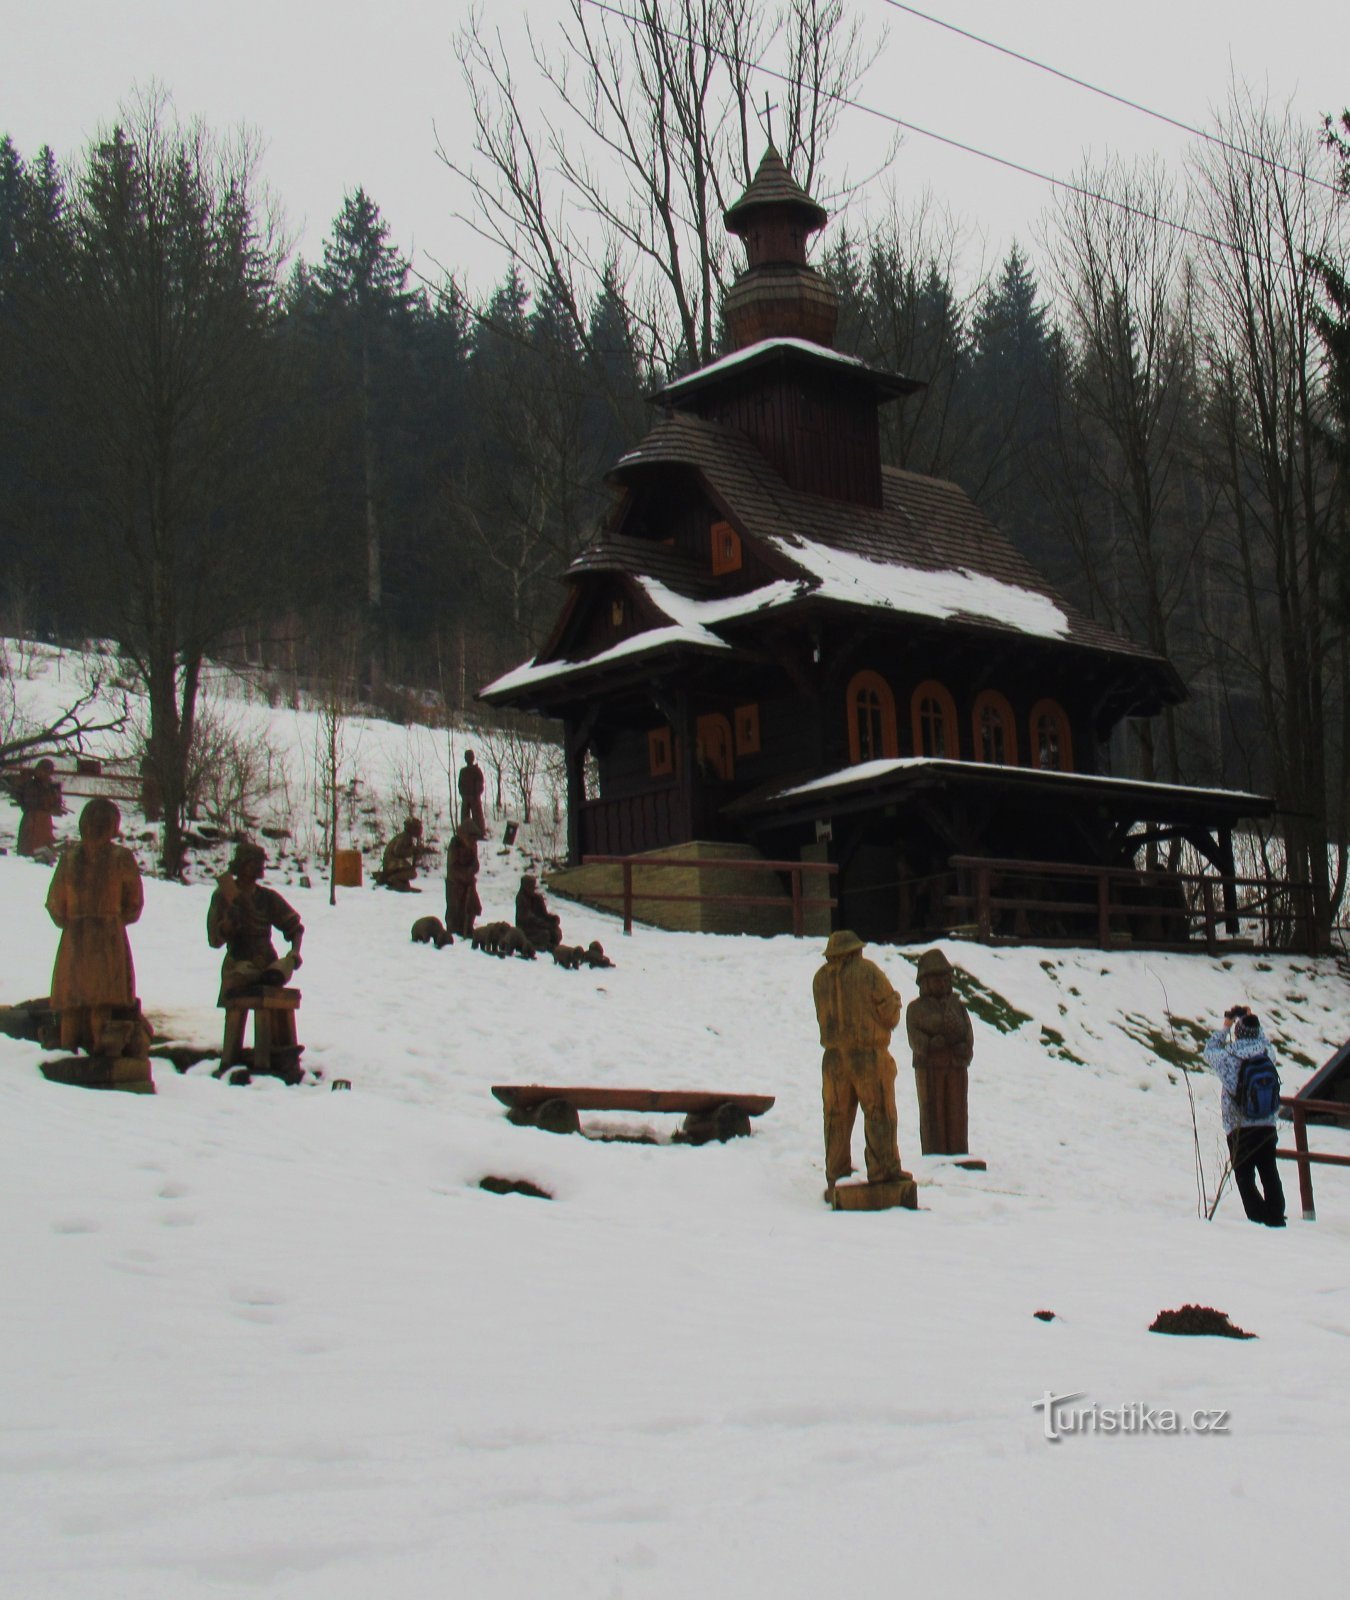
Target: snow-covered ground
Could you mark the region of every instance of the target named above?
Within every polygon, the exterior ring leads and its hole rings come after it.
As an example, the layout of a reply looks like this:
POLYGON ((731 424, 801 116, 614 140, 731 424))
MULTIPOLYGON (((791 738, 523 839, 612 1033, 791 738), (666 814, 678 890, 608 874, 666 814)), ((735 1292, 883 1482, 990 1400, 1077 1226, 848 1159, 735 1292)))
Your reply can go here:
MULTIPOLYGON (((912 1077, 900 1050, 901 1153, 921 1183, 918 1213, 833 1214, 824 1207, 818 1060, 809 990, 820 942, 620 931, 610 918, 559 903, 568 940, 602 939, 617 968, 583 972, 408 944, 411 917, 441 909, 434 879, 421 898, 285 887, 307 922, 300 1033, 320 1085, 236 1087, 157 1065, 155 1098, 81 1092, 44 1081, 37 1047, 0 1037, 0 1595, 26 1600, 527 1598, 665 1600, 891 1594, 1339 1594, 1344 1590, 1343 1483, 1350 1390, 1350 1172, 1317 1170, 1319 1221, 1300 1222, 1294 1170, 1284 1168, 1292 1221, 1283 1233, 1249 1226, 1230 1192, 1212 1224, 1198 1220, 1187 1077, 1167 1060, 1166 989, 1182 1047, 1241 996, 1269 1020, 1292 1089, 1350 1033, 1350 994, 1335 962, 945 948, 979 987, 970 1135, 987 1174, 919 1155, 912 1077), (500 1081, 719 1087, 778 1096, 751 1139, 700 1148, 564 1138, 510 1126, 488 1088, 500 1081), (1044 1392, 1084 1394, 1078 1403, 1230 1412, 1230 1432, 1044 1437, 1044 1392), (1146 1331, 1157 1311, 1189 1301, 1223 1308, 1257 1340, 1171 1339, 1146 1331), (484 1175, 533 1179, 553 1201, 480 1191, 484 1175)), ((131 932, 143 1004, 176 1040, 217 1041, 217 960, 202 931, 210 885, 148 882, 145 917, 131 932)), ((0 858, 0 1004, 46 993, 57 938, 42 909, 49 869, 0 858)), ((484 847, 484 916, 508 916, 524 853, 484 847)), ((1211 1192, 1221 1162, 1216 1085, 1192 1080, 1211 1192)), ((871 950, 909 1000, 917 950, 871 950)), ((587 1126, 648 1126, 667 1141, 675 1119, 592 1117, 587 1126)), ((1350 1135, 1317 1130, 1314 1146, 1350 1151, 1350 1135)))

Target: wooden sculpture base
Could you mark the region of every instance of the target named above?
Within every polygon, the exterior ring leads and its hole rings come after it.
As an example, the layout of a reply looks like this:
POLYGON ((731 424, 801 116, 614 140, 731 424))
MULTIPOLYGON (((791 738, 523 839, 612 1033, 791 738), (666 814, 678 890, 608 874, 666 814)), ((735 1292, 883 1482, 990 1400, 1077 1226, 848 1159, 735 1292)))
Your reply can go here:
POLYGON ((865 1182, 837 1184, 830 1193, 831 1207, 837 1211, 877 1211, 899 1207, 913 1210, 917 1209, 917 1183, 909 1176, 901 1179, 874 1183, 865 1182))
POLYGON ((41 1063, 39 1068, 48 1081, 85 1088, 147 1094, 153 1094, 155 1090, 149 1063, 144 1057, 111 1057, 99 1055, 67 1057, 41 1063))

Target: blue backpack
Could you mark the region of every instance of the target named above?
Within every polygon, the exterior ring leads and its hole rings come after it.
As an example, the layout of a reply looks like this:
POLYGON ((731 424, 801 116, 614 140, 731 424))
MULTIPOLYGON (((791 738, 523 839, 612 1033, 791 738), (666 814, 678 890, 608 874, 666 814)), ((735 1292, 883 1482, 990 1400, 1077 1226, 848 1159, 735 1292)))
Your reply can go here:
POLYGON ((1244 1060, 1239 1071, 1236 1100, 1244 1121, 1253 1122, 1265 1121, 1276 1115, 1279 1108, 1281 1081, 1275 1066, 1268 1053, 1264 1052, 1244 1060))

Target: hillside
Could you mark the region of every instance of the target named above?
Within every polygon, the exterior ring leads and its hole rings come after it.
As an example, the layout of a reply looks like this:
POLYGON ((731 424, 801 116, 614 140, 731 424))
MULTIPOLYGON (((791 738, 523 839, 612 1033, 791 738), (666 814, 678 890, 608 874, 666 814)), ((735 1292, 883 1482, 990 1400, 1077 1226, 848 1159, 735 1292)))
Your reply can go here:
MULTIPOLYGON (((919 1212, 835 1216, 822 1205, 819 1058, 809 994, 820 942, 620 931, 609 917, 560 904, 568 939, 602 939, 617 968, 589 973, 408 944, 411 916, 441 909, 434 878, 419 901, 368 890, 327 893, 276 875, 307 923, 300 1034, 318 1085, 236 1087, 159 1065, 155 1098, 86 1093, 45 1083, 36 1047, 0 1037, 3 1404, 0 1578, 21 1600, 275 1596, 291 1600, 470 1597, 795 1597, 921 1589, 959 1595, 1338 1592, 1343 1585, 1339 1505, 1350 1318, 1350 1175, 1319 1170, 1317 1223, 1298 1221, 1295 1174, 1285 1167, 1292 1219, 1283 1234, 1250 1227, 1230 1192, 1212 1224, 1197 1220, 1191 1114, 1182 1062, 1226 1005, 1243 996, 1268 1019, 1292 1089, 1350 1034, 1350 994, 1335 961, 990 950, 949 943, 976 1015, 970 1136, 987 1174, 919 1155, 912 1078, 900 1049, 901 1153, 921 1183, 919 1212), (669 1144, 671 1119, 635 1119, 659 1144, 561 1138, 508 1125, 488 1088, 501 1080, 718 1087, 777 1095, 751 1140, 697 1149, 669 1144), (1103 1436, 1047 1442, 1035 1404, 1048 1389, 1101 1404, 1231 1411, 1227 1436, 1103 1436), (1257 1340, 1169 1339, 1146 1331, 1157 1310, 1189 1302, 1221 1307, 1257 1340), (553 1201, 480 1191, 484 1175, 532 1179, 553 1201)), ((151 881, 133 943, 143 1004, 174 1040, 218 1042, 217 961, 202 933, 210 884, 151 881)), ((42 908, 49 868, 0 858, 0 1005, 46 992, 57 937, 42 908)), ((507 914, 526 852, 484 848, 484 915, 507 914)), ((1217 1088, 1203 1076, 1192 1082, 1210 1191, 1220 1166, 1217 1088)), ((285 759, 298 763, 294 713, 252 706, 285 759)), ((910 1000, 916 949, 871 950, 910 1000)), ((1350 1152, 1350 1136, 1319 1130, 1315 1143, 1350 1152)), ((0 805, 0 839, 18 818, 0 805)))

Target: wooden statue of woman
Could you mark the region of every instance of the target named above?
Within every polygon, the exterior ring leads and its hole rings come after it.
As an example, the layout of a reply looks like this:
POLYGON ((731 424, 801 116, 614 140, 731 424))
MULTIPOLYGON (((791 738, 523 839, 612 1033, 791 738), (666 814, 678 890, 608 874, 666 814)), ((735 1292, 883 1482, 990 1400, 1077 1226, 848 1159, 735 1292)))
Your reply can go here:
POLYGON ((79 820, 80 842, 68 848, 59 859, 45 903, 52 921, 62 930, 52 982, 52 1008, 58 1013, 61 1048, 99 1052, 101 1036, 114 1008, 136 1006, 134 967, 125 927, 141 918, 144 888, 133 852, 113 841, 120 829, 120 812, 108 798, 94 798, 85 805, 79 820))
POLYGON ((17 854, 30 857, 51 851, 55 846, 54 818, 66 811, 60 783, 55 779, 55 764, 45 757, 29 772, 23 776, 16 789, 16 798, 21 810, 21 819, 16 846, 17 854))
POLYGON ((968 1071, 973 1055, 973 1030, 966 1008, 953 992, 953 969, 942 951, 934 948, 921 955, 917 969, 920 995, 906 1010, 907 1034, 913 1057, 920 1118, 921 1151, 925 1154, 964 1154, 968 1152, 968 1071))

